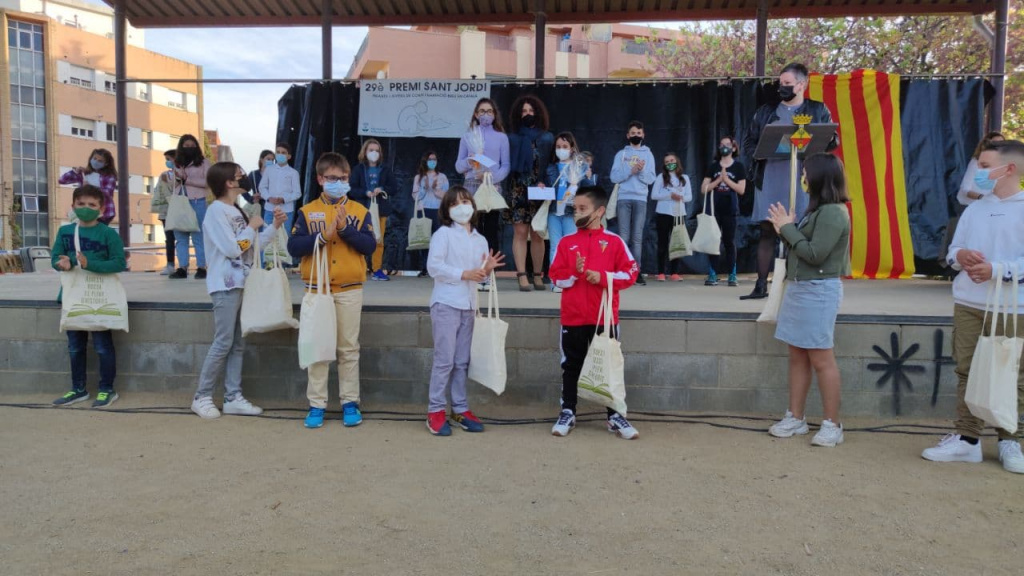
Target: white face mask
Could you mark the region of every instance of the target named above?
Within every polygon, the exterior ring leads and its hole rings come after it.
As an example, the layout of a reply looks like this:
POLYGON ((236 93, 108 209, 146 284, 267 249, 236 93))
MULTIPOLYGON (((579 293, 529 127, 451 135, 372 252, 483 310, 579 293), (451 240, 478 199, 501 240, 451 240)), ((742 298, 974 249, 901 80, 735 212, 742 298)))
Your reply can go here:
POLYGON ((559 160, 563 161, 567 160, 570 156, 571 150, 564 148, 557 148, 555 151, 556 156, 559 160))
POLYGON ((374 162, 375 163, 379 160, 380 156, 379 152, 375 151, 369 151, 367 154, 367 158, 370 162, 374 162))
POLYGON ((474 212, 473 206, 469 204, 460 204, 448 210, 451 217, 456 223, 465 224, 471 220, 474 212))

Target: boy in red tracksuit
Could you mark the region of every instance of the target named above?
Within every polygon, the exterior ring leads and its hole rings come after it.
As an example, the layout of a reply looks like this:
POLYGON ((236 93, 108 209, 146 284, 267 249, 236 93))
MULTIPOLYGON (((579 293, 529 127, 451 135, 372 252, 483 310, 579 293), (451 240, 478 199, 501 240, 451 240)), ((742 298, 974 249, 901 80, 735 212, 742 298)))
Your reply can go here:
MULTIPOLYGON (((556 436, 566 436, 575 427, 578 381, 591 341, 600 328, 596 324, 601 306, 602 294, 607 287, 608 273, 612 273, 613 316, 612 321, 614 337, 618 338, 618 320, 619 292, 633 285, 637 280, 639 271, 637 263, 623 240, 617 235, 608 232, 601 226, 608 200, 607 194, 600 187, 591 186, 578 189, 575 199, 576 233, 562 238, 557 247, 556 254, 548 272, 552 282, 563 290, 561 297, 561 342, 563 379, 561 403, 562 410, 551 432, 556 436)), ((608 408, 608 430, 625 439, 636 439, 638 434, 625 417, 608 408)))

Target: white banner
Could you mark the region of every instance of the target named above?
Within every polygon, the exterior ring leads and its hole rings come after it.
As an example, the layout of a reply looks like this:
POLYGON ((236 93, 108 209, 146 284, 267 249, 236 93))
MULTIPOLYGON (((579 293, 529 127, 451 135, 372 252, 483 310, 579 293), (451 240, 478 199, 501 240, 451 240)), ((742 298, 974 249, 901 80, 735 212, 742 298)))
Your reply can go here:
POLYGON ((490 81, 486 80, 388 79, 382 80, 361 80, 359 108, 359 135, 383 137, 411 137, 460 138, 467 129, 477 100, 490 96, 490 81))

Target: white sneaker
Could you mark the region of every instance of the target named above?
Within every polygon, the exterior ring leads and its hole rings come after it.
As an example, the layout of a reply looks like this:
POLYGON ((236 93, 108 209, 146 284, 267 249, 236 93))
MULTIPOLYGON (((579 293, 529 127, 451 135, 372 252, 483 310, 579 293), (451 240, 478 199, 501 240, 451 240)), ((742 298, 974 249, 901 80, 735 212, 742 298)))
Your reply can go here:
POLYGON ((224 414, 237 415, 256 416, 262 414, 263 409, 257 406, 255 406, 249 401, 240 395, 239 397, 232 401, 225 401, 223 407, 224 414))
POLYGON ((563 409, 560 413, 558 419, 552 429, 552 434, 555 436, 564 437, 568 435, 576 425, 576 418, 572 411, 568 409, 563 409))
POLYGON ((631 425, 627 419, 620 414, 616 413, 608 418, 607 427, 608 431, 615 434, 621 438, 628 440, 636 439, 639 435, 637 430, 631 425))
POLYGON ((1002 463, 1005 470, 1013 473, 1024 474, 1024 455, 1019 442, 1015 440, 1002 440, 998 442, 999 452, 999 459, 1002 463))
POLYGON ((169 264, 165 266, 165 267, 160 273, 161 276, 167 276, 171 274, 174 270, 175 269, 173 264, 169 264))
POLYGON ((982 450, 980 441, 974 446, 963 440, 959 434, 948 434, 942 438, 936 446, 925 449, 922 453, 922 459, 938 462, 959 462, 978 463, 982 462, 982 450))
POLYGON ((563 290, 561 287, 554 285, 552 285, 552 292, 555 293, 559 293, 559 294, 563 292, 563 290))
POLYGON ((774 424, 769 428, 769 432, 772 436, 780 438, 788 438, 797 435, 805 435, 809 433, 809 429, 806 421, 806 417, 803 419, 796 419, 791 412, 787 410, 784 418, 780 421, 774 424))
POLYGON ((221 413, 214 404, 211 397, 201 397, 203 398, 194 399, 191 406, 191 410, 202 418, 205 419, 213 419, 221 417, 221 413))
POLYGON ((843 443, 844 439, 842 424, 836 425, 830 420, 826 419, 822 423, 819 430, 813 438, 811 444, 824 447, 833 447, 843 443))

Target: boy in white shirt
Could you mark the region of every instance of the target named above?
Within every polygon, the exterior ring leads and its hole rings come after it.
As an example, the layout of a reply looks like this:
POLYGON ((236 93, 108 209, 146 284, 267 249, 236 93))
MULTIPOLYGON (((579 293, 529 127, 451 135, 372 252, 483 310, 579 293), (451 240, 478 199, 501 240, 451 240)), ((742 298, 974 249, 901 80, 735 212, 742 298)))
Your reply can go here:
POLYGON ((286 142, 277 143, 275 151, 275 164, 267 168, 265 173, 259 184, 258 191, 262 199, 265 200, 264 221, 269 222, 273 220, 274 209, 279 207, 285 214, 287 219, 284 226, 287 235, 291 235, 295 217, 295 202, 300 200, 302 194, 298 172, 288 164, 291 157, 291 148, 286 142))

